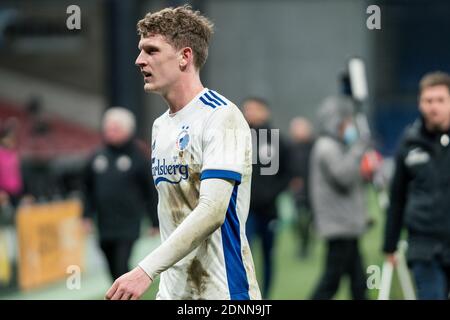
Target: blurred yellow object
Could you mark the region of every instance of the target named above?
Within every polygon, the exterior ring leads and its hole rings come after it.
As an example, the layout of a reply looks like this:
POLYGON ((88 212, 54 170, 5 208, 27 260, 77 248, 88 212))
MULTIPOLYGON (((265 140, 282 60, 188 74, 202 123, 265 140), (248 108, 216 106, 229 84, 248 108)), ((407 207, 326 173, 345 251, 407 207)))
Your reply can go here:
POLYGON ((58 280, 62 280, 69 275, 67 270, 73 265, 83 269, 84 237, 81 226, 81 220, 82 206, 80 201, 73 200, 42 204, 27 205, 19 208, 17 215, 17 229, 19 248, 19 285, 21 289, 30 289, 58 280))
POLYGON ((8 285, 10 283, 11 279, 11 264, 9 260, 8 253, 8 248, 6 236, 4 235, 3 230, 0 229, 0 283, 4 285, 8 285))

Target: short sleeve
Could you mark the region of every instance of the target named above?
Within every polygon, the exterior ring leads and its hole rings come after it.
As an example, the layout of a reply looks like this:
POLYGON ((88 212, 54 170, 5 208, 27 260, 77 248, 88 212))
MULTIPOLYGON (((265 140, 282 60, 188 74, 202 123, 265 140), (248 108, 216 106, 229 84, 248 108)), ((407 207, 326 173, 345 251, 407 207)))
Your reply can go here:
POLYGON ((251 137, 250 130, 242 115, 236 107, 231 106, 227 106, 220 109, 215 110, 205 124, 202 137, 202 160, 201 179, 218 178, 233 180, 238 184, 240 183, 245 166, 246 155, 251 149, 251 137))

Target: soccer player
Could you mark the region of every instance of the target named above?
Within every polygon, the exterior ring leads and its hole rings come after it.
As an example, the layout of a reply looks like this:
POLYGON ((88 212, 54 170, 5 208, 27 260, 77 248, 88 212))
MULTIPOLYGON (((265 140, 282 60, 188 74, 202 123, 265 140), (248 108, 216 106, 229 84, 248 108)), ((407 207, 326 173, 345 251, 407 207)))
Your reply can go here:
POLYGON ((260 299, 260 291, 256 280, 252 256, 245 233, 245 225, 249 209, 252 162, 250 130, 242 114, 234 104, 218 93, 203 86, 200 79, 199 72, 208 55, 208 46, 213 30, 213 25, 208 19, 188 6, 167 8, 155 13, 148 13, 137 25, 141 36, 136 64, 144 75, 144 91, 160 94, 169 106, 168 110, 154 122, 152 133, 152 173, 159 197, 158 207, 162 244, 142 260, 135 269, 117 279, 106 294, 106 299, 139 299, 157 276, 161 274, 158 299, 260 299))

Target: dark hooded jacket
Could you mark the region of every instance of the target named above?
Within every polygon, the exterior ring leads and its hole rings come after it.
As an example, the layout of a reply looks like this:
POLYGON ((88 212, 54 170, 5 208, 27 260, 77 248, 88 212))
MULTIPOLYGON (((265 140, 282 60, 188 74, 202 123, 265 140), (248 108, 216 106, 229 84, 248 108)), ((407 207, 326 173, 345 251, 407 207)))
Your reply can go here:
POLYGON ((385 232, 384 251, 390 253, 396 251, 402 228, 406 226, 408 233, 408 258, 410 262, 416 260, 430 260, 437 256, 450 266, 450 138, 450 131, 444 132, 431 132, 425 127, 423 119, 418 119, 414 124, 407 128, 402 138, 395 160, 395 170, 390 189, 390 205, 388 212, 385 232))
POLYGON ((288 163, 288 147, 281 135, 273 135, 269 122, 259 127, 251 127, 252 131, 253 159, 252 178, 250 210, 255 214, 264 216, 267 218, 277 218, 276 200, 280 193, 286 189, 289 180, 288 163), (266 162, 267 154, 273 160, 269 163, 266 162), (272 174, 270 168, 277 169, 275 174, 272 174), (277 141, 272 141, 272 137, 278 137, 277 141), (261 129, 267 131, 258 131, 261 129), (261 134, 253 134, 259 132, 261 134))
POLYGON ((157 202, 157 196, 150 170, 150 162, 141 149, 131 141, 122 146, 118 147, 107 145, 98 149, 89 160, 85 170, 85 209, 84 216, 96 218, 100 239, 115 240, 128 239, 133 240, 139 237, 141 220, 144 215, 148 215, 154 226, 158 225, 156 208, 157 202))

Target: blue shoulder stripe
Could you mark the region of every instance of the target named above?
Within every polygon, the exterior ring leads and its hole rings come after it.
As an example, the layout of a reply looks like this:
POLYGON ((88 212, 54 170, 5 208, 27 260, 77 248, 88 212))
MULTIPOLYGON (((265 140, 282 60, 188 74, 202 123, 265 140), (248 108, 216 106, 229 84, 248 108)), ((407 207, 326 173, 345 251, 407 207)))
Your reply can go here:
POLYGON ((203 104, 207 105, 214 109, 215 107, 216 109, 216 105, 213 104, 213 103, 206 101, 204 97, 202 97, 204 96, 200 97, 200 101, 201 100, 203 104))
POLYGON ((211 90, 209 90, 208 93, 209 93, 216 99, 220 101, 223 105, 227 105, 227 104, 224 100, 219 97, 219 94, 211 90))
POLYGON ((221 104, 218 100, 216 100, 213 98, 206 92, 204 95, 204 97, 205 97, 210 101, 218 106, 222 105, 221 104))

